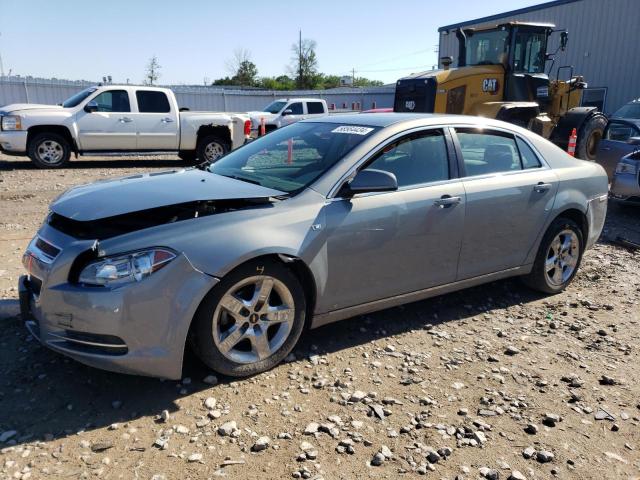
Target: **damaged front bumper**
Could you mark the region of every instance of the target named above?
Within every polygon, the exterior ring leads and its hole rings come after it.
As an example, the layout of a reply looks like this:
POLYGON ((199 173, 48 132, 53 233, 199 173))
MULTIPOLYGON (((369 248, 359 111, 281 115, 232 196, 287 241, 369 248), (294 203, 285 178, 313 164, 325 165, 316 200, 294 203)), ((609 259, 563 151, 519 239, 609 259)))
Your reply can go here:
POLYGON ((86 251, 87 242, 71 240, 58 232, 45 225, 24 255, 30 274, 19 279, 19 291, 21 315, 29 331, 45 346, 90 366, 118 372, 176 379, 181 378, 184 349, 191 321, 202 299, 219 280, 194 268, 184 254, 180 254, 167 266, 141 281, 114 288, 86 286, 69 281, 71 270, 80 252, 86 251), (42 237, 47 238, 46 244, 59 248, 59 252, 52 258, 41 252, 35 244, 42 237))

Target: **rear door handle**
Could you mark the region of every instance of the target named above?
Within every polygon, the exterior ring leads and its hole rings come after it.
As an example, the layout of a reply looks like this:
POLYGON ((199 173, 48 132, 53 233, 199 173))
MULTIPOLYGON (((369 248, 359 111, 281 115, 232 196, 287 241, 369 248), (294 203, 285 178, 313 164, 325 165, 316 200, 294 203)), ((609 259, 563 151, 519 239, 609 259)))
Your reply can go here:
POLYGON ((174 120, 172 118, 166 117, 162 119, 161 122, 166 123, 172 123, 174 120))
POLYGON ((604 151, 610 151, 611 149, 611 147, 601 147, 601 150, 604 151))
POLYGON ((542 193, 550 190, 553 184, 540 182, 534 186, 534 191, 540 193, 542 193))
POLYGON ((441 198, 434 201, 434 205, 438 206, 440 208, 447 208, 458 204, 461 203, 461 197, 457 196, 443 195, 441 198))
POLYGON ((128 117, 121 117, 119 120, 120 123, 130 123, 134 120, 132 118, 128 117))

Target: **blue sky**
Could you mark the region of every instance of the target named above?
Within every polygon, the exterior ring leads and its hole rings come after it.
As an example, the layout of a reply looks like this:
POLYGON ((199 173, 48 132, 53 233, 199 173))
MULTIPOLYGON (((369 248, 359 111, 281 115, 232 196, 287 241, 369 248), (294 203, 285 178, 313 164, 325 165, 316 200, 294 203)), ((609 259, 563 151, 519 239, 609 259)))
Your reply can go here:
POLYGON ((212 80, 228 74, 226 64, 237 48, 248 49, 261 77, 285 73, 291 54, 290 49, 302 28, 303 37, 316 40, 320 71, 343 76, 356 68, 356 75, 391 82, 405 74, 426 69, 437 63, 435 48, 438 42, 437 27, 540 3, 535 0, 390 0, 344 1, 328 0, 310 2, 283 0, 257 1, 153 0, 0 0, 0 47, 5 73, 59 78, 97 80, 110 73, 115 82, 141 83, 149 57, 156 54, 162 67, 160 83, 187 83, 202 84, 205 78, 212 80))

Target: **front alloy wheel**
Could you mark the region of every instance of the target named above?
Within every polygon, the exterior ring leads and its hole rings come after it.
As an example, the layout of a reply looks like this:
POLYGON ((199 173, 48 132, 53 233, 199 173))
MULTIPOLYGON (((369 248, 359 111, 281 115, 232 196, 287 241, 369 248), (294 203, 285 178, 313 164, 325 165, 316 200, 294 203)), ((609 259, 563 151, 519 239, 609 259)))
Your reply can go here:
POLYGON ((245 364, 267 359, 281 348, 293 327, 295 309, 292 294, 284 283, 273 277, 262 275, 258 275, 241 280, 225 293, 214 313, 213 320, 213 337, 215 344, 223 355, 231 361, 245 364))
POLYGON ((273 259, 263 259, 246 263, 226 275, 207 295, 198 308, 191 331, 191 340, 197 354, 206 365, 217 372, 231 376, 248 376, 268 370, 283 360, 293 349, 303 330, 306 314, 306 300, 303 288, 297 276, 283 264, 273 259))

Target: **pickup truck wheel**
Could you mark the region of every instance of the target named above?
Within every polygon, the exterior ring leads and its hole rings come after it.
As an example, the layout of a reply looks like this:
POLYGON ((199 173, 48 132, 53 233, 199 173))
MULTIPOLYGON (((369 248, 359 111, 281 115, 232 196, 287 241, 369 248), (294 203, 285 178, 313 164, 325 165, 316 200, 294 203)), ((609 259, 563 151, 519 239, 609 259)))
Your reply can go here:
POLYGON ((211 135, 207 135, 199 140, 196 152, 199 160, 213 163, 228 152, 230 149, 228 144, 217 136, 211 135))
POLYGON ((58 168, 62 167, 69 161, 71 152, 69 142, 62 136, 55 133, 41 133, 34 136, 30 141, 28 147, 28 155, 32 162, 39 168, 58 168))

